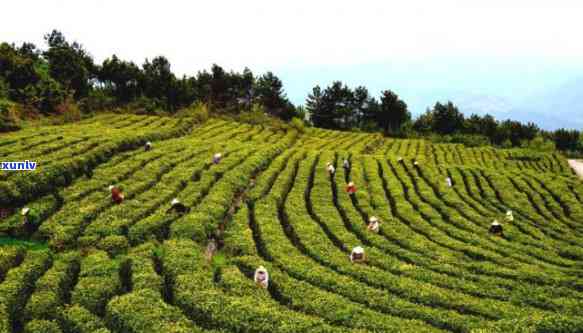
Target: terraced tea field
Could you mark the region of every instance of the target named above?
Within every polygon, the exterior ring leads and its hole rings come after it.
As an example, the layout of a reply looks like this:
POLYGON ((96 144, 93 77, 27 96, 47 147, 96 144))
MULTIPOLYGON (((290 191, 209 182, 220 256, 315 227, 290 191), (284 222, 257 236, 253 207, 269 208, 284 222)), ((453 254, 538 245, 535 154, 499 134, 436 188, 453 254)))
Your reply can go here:
POLYGON ((421 140, 395 140, 375 135, 311 129, 302 134, 292 129, 273 129, 214 119, 198 125, 189 120, 128 115, 103 115, 79 124, 31 129, 0 136, 0 161, 37 161, 35 172, 0 172, 0 203, 4 216, 0 221, 0 332, 583 332, 583 185, 560 155, 432 143, 421 140), (269 273, 269 288, 263 289, 254 282, 255 269, 263 265, 269 273), (353 247, 362 246, 367 258, 358 264, 348 260, 353 247), (183 215, 168 212, 174 197, 191 209, 183 215), (118 186, 126 197, 120 205, 112 201, 108 185, 118 186), (504 238, 489 234, 489 226, 495 218, 503 224, 504 238), (36 223, 24 223, 20 211, 27 206, 34 214, 36 223), (369 231, 367 224, 372 215, 381 221, 379 233, 369 231), (357 192, 349 196, 344 187, 354 181, 357 192), (223 159, 216 165, 211 158, 222 151, 223 159), (326 170, 328 161, 337 168, 332 176, 326 170), (514 221, 505 221, 506 211, 513 211, 514 221), (144 150, 145 141, 152 141, 152 150, 144 150), (217 239, 218 250, 214 252, 211 239, 217 239), (343 168, 345 158, 351 167, 343 168))

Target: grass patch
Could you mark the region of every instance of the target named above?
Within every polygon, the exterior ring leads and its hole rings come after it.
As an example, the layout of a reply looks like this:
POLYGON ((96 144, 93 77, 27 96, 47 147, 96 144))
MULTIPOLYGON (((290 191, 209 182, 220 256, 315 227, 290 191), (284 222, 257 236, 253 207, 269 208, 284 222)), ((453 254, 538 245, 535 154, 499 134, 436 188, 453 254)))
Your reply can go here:
POLYGON ((9 246, 18 246, 26 248, 26 249, 34 251, 39 250, 44 250, 48 249, 48 244, 44 242, 28 240, 19 239, 7 236, 0 236, 0 247, 9 246))

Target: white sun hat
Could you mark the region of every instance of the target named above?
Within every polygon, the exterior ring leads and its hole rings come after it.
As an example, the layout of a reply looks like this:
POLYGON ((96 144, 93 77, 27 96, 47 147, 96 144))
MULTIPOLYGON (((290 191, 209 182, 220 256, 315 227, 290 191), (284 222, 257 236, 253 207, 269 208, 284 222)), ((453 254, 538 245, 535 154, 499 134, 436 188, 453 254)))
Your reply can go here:
POLYGON ((364 252, 364 251, 363 247, 359 246, 358 246, 353 249, 353 253, 358 254, 363 254, 364 252))
POLYGON ((24 207, 23 209, 22 207, 21 214, 22 215, 27 215, 29 213, 30 209, 29 207, 24 207))
POLYGON ((108 187, 109 191, 110 191, 116 186, 112 185, 111 185, 108 187))
POLYGON ((500 224, 497 220, 494 220, 493 224, 492 222, 492 226, 499 226, 500 224))
POLYGON ((171 201, 171 205, 174 205, 180 203, 180 201, 176 198, 175 198, 171 201))

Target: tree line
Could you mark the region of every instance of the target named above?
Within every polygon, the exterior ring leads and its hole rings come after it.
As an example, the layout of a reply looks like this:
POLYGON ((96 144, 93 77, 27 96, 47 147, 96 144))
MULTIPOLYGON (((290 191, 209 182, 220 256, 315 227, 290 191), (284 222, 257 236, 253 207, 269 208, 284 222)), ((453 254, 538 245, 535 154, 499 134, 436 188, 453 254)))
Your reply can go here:
POLYGON ((215 64, 209 70, 200 71, 195 75, 178 77, 172 72, 170 62, 163 56, 147 59, 140 65, 113 55, 99 65, 81 44, 68 41, 61 32, 55 30, 45 36, 46 49, 42 50, 30 42, 20 45, 0 43, 0 130, 7 121, 10 107, 15 102, 27 112, 47 115, 63 113, 72 105, 87 113, 123 107, 148 113, 163 112, 173 113, 197 103, 205 103, 212 112, 238 115, 254 110, 287 121, 297 117, 312 126, 331 129, 381 132, 386 135, 406 137, 424 136, 438 140, 476 145, 492 144, 507 147, 530 146, 539 149, 557 149, 573 152, 583 152, 583 141, 580 131, 562 129, 552 132, 544 131, 534 124, 510 120, 500 121, 491 116, 472 115, 467 118, 452 102, 438 103, 414 120, 407 105, 394 91, 386 89, 375 98, 364 85, 352 88, 338 80, 326 87, 314 86, 303 105, 294 106, 287 97, 281 80, 272 71, 258 76, 246 67, 242 72, 227 71, 215 64))

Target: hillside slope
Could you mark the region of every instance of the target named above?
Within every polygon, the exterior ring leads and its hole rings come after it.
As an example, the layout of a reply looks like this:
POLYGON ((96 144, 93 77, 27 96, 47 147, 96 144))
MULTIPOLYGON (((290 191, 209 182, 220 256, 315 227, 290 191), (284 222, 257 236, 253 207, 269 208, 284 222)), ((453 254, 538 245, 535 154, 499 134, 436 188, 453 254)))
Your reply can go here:
POLYGON ((311 129, 302 134, 293 129, 275 129, 214 119, 198 125, 187 119, 125 115, 103 115, 79 124, 28 129, 0 137, 1 161, 33 160, 39 164, 35 172, 0 172, 0 199, 5 217, 0 220, 0 233, 7 237, 45 242, 49 248, 0 247, 0 332, 479 332, 579 332, 583 330, 583 185, 561 156, 520 150, 502 150, 387 138, 378 135, 311 129), (253 283, 254 270, 263 265, 271 276, 267 290, 253 283), (363 246, 367 260, 354 264, 348 259, 353 248, 363 246), (108 185, 120 187, 126 199, 119 205, 111 200, 108 185), (504 237, 494 236, 487 231, 495 218, 503 224, 504 237), (170 212, 173 197, 191 209, 183 215, 170 212), (19 210, 25 206, 32 210, 35 223, 24 223, 19 210), (368 230, 367 223, 373 215, 381 221, 379 233, 368 230), (355 182, 356 193, 350 196, 345 189, 348 182, 355 182), (221 151, 221 162, 213 163, 212 156, 221 151), (335 174, 327 173, 327 162, 335 166, 335 174), (513 211, 514 221, 505 220, 507 210, 513 211), (152 150, 144 150, 145 141, 152 141, 152 150), (346 158, 351 167, 342 167, 346 158))

